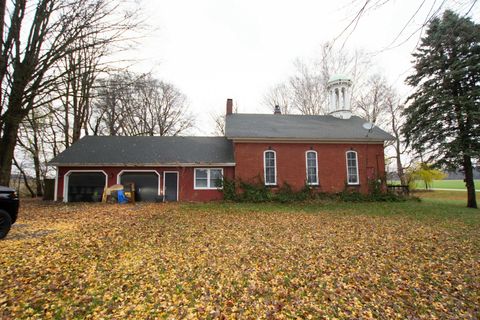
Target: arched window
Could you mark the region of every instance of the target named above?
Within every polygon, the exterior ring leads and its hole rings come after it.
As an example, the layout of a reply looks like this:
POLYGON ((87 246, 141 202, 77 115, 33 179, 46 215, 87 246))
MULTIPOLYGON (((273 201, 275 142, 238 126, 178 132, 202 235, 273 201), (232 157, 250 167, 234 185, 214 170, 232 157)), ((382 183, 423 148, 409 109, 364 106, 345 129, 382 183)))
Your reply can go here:
POLYGON ((351 185, 359 184, 358 161, 357 152, 353 151, 347 151, 346 154, 347 176, 347 182, 350 186, 351 185))
POLYGON ((319 184, 318 179, 318 165, 317 152, 315 151, 307 151, 306 154, 306 180, 308 185, 317 185, 319 184))
POLYGON ((276 170, 276 155, 275 151, 269 150, 268 150, 264 152, 264 177, 265 185, 276 185, 277 183, 276 170))

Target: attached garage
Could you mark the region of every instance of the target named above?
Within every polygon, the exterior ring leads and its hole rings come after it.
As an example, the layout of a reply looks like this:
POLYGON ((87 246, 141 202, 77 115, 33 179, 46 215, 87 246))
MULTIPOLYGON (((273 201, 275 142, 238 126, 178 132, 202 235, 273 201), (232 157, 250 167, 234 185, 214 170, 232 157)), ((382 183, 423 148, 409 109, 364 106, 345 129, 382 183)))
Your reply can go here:
POLYGON ((118 181, 120 184, 133 183, 135 184, 135 200, 140 201, 153 202, 157 200, 160 194, 160 175, 155 171, 131 171, 125 170, 120 172, 118 176, 118 181))
POLYGON ((104 189, 107 185, 107 174, 103 171, 70 171, 65 176, 64 184, 65 188, 65 198, 67 202, 101 202, 104 189))
POLYGON ((226 177, 233 179, 235 163, 233 149, 233 142, 223 137, 209 137, 123 136, 85 136, 73 144, 67 149, 50 161, 49 165, 57 167, 54 200, 59 201, 100 201, 106 183, 108 188, 118 184, 126 185, 130 183, 135 184, 136 201, 146 201, 155 202, 163 200, 167 202, 182 201, 205 201, 222 199, 223 195, 222 191, 216 188, 204 189, 195 188, 194 168, 223 168, 226 177))

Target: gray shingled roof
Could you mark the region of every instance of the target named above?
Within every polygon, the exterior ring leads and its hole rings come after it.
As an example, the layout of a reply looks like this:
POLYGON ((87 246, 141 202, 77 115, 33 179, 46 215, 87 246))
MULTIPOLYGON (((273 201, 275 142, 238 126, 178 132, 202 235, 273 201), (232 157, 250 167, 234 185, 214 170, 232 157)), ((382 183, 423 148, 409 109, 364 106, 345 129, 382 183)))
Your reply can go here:
POLYGON ((96 165, 161 165, 192 164, 234 164, 234 159, 232 142, 223 137, 137 137, 115 136, 86 136, 77 142, 50 161, 50 165, 77 165, 81 166, 96 165))
POLYGON ((369 132, 362 126, 367 121, 354 115, 349 119, 339 119, 332 116, 324 115, 326 116, 292 115, 248 114, 232 114, 226 116, 226 137, 230 139, 293 139, 297 140, 306 139, 332 141, 379 141, 392 140, 393 136, 379 128, 375 127, 369 132))

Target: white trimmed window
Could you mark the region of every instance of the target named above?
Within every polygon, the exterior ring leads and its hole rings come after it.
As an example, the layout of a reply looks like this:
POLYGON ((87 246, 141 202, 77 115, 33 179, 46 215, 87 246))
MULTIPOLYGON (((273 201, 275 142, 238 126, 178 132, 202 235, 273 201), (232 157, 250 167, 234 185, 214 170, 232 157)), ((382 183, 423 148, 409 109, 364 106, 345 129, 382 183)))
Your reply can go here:
POLYGON ((358 162, 357 152, 353 151, 347 151, 346 155, 347 173, 347 183, 350 185, 354 185, 359 184, 358 162))
POLYGON ((307 151, 306 154, 306 180, 308 185, 317 185, 319 184, 318 179, 318 165, 317 152, 315 151, 307 151))
POLYGON ((277 184, 276 169, 276 155, 275 151, 269 150, 268 150, 264 152, 264 177, 265 185, 275 185, 277 184))
POLYGON ((223 169, 219 168, 195 168, 194 173, 194 189, 222 189, 223 175, 223 169))

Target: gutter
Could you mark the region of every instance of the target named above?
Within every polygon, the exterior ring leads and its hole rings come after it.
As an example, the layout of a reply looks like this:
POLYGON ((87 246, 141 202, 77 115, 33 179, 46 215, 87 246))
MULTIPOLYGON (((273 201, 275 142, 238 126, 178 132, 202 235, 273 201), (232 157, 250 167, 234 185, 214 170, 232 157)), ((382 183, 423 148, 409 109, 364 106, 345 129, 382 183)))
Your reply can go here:
POLYGON ((393 139, 343 139, 345 140, 339 139, 318 139, 310 138, 312 139, 304 138, 284 138, 266 137, 256 138, 234 137, 228 137, 235 142, 243 142, 260 143, 264 142, 268 143, 269 142, 276 141, 286 143, 320 143, 339 144, 337 143, 348 144, 352 143, 361 144, 380 144, 386 141, 395 140, 393 139))
POLYGON ((135 163, 75 163, 53 162, 49 162, 48 165, 53 166, 86 167, 236 167, 236 162, 226 163, 163 163, 141 163, 143 164, 135 163))

